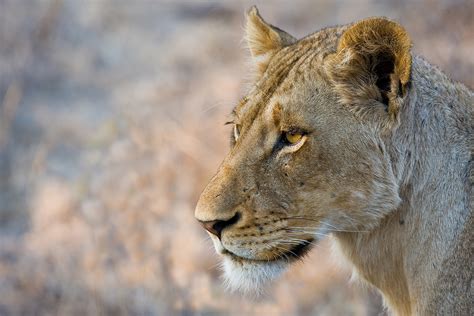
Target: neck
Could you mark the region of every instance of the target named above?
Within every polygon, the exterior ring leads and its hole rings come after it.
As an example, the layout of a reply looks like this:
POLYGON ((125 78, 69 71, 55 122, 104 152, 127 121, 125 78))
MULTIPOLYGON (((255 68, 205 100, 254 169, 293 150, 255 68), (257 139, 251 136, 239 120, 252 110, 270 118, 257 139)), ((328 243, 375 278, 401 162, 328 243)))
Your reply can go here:
MULTIPOLYGON (((422 314, 431 303, 433 297, 440 296, 436 292, 437 280, 442 277, 444 267, 465 227, 470 215, 468 181, 466 172, 470 155, 468 143, 469 133, 463 134, 450 125, 453 113, 444 109, 443 104, 426 99, 427 91, 418 90, 411 94, 411 100, 404 109, 400 119, 401 125, 386 143, 392 152, 393 169, 399 181, 399 194, 402 201, 401 205, 384 218, 378 227, 369 233, 337 233, 336 237, 343 252, 354 265, 354 272, 381 291, 388 306, 398 315, 422 314)), ((461 108, 457 110, 463 115, 470 110, 461 108)))

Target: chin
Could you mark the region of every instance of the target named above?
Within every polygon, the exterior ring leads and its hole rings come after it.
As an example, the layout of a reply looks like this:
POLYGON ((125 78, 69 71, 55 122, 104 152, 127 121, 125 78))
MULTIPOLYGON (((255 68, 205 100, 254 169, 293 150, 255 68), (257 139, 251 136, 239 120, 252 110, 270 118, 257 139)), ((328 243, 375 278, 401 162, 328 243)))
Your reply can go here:
POLYGON ((222 258, 221 268, 223 271, 223 277, 228 290, 242 292, 240 293, 258 296, 263 294, 270 283, 280 277, 292 263, 303 259, 312 247, 314 239, 312 238, 303 241, 286 252, 275 258, 266 260, 254 258, 247 253, 240 251, 239 255, 225 248, 217 237, 210 235, 216 251, 222 258))
POLYGON ((233 291, 238 291, 246 294, 261 295, 268 284, 281 276, 286 270, 289 265, 287 260, 262 261, 248 260, 237 260, 228 255, 224 255, 222 266, 225 282, 228 288, 233 291))

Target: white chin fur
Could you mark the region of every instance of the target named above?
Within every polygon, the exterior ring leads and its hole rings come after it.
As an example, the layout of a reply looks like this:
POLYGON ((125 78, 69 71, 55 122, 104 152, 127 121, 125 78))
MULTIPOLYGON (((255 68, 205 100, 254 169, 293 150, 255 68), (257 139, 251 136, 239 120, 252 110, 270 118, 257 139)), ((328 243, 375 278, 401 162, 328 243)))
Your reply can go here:
POLYGON ((285 271, 288 264, 282 260, 267 262, 237 262, 228 257, 223 258, 222 266, 227 287, 232 290, 242 292, 248 294, 256 294, 258 295, 262 293, 265 285, 276 279, 285 271))

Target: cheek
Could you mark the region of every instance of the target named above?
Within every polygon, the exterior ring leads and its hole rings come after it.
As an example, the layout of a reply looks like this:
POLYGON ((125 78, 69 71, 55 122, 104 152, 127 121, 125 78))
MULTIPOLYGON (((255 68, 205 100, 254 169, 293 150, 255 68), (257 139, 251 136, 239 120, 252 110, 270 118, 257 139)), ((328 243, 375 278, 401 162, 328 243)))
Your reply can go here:
POLYGON ((332 202, 333 205, 336 209, 348 211, 356 211, 363 208, 367 203, 367 193, 360 188, 353 188, 355 189, 334 193, 334 198, 332 202))
POLYGON ((302 209, 311 209, 316 210, 320 213, 343 204, 347 206, 354 202, 360 202, 362 193, 353 195, 350 192, 345 195, 344 191, 350 191, 348 188, 348 183, 344 173, 334 160, 330 161, 326 155, 309 147, 307 148, 302 148, 302 153, 298 152, 293 156, 282 162, 281 169, 288 187, 297 197, 298 207, 302 209))
POLYGON ((318 153, 308 150, 311 148, 301 148, 300 151, 288 156, 280 165, 283 174, 291 184, 293 188, 312 186, 318 186, 319 179, 323 177, 327 169, 322 168, 323 165, 318 153))

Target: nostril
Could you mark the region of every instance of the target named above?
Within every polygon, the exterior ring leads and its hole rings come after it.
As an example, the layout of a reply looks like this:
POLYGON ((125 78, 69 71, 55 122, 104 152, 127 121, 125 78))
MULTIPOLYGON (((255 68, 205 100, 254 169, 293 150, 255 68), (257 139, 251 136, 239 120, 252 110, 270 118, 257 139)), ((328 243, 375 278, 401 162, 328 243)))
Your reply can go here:
POLYGON ((223 229, 227 227, 231 226, 237 222, 240 218, 240 213, 236 213, 233 217, 228 220, 224 221, 216 221, 212 228, 217 232, 218 232, 219 238, 223 229))
POLYGON ((221 237, 221 232, 222 232, 224 228, 231 226, 239 221, 240 217, 241 217, 240 213, 237 212, 233 217, 227 220, 202 221, 201 220, 201 225, 209 232, 215 235, 219 238, 221 237))

